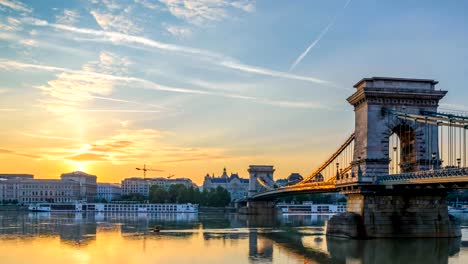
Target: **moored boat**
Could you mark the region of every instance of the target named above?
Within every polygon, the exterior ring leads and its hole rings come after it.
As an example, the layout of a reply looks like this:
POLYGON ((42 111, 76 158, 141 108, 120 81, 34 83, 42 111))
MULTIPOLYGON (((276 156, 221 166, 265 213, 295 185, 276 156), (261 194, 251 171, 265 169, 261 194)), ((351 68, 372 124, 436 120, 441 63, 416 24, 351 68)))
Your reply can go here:
POLYGON ((316 204, 310 203, 296 204, 292 204, 280 203, 275 207, 279 208, 282 214, 293 215, 297 215, 320 214, 335 214, 339 213, 346 212, 346 205, 342 204, 316 204))
POLYGON ((183 204, 156 204, 146 203, 142 204, 132 203, 41 203, 37 204, 30 204, 28 207, 29 211, 36 212, 125 212, 148 213, 198 213, 198 205, 189 203, 183 204))

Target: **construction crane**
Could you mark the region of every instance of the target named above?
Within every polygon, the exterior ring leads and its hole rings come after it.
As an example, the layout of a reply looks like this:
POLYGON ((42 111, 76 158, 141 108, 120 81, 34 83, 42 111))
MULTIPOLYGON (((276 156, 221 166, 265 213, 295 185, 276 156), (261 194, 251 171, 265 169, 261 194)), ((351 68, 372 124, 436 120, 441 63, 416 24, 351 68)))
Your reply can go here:
POLYGON ((144 164, 143 168, 136 168, 136 170, 140 170, 144 172, 143 173, 144 178, 146 178, 146 172, 149 171, 157 171, 162 172, 163 170, 154 169, 146 168, 146 164, 144 164))

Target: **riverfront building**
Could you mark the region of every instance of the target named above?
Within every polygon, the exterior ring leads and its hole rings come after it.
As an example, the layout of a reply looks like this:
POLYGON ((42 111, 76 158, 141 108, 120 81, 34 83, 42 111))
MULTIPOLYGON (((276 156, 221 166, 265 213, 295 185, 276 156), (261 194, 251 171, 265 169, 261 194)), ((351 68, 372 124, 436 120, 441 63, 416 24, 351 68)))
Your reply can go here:
POLYGON ((71 172, 73 173, 62 174, 61 179, 34 179, 33 175, 27 174, 0 174, 0 201, 5 202, 30 203, 46 202, 53 203, 81 201, 93 202, 96 197, 96 176, 87 174, 82 172, 71 172))
POLYGON ((227 175, 226 169, 225 167, 221 176, 217 177, 207 174, 204 179, 203 188, 204 190, 212 188, 216 188, 220 186, 227 190, 231 196, 231 201, 233 201, 245 198, 247 196, 249 184, 249 179, 246 179, 239 177, 238 173, 234 174, 232 172, 230 176, 227 175))
POLYGON ((181 184, 187 187, 191 187, 198 188, 196 184, 192 182, 192 180, 188 178, 183 178, 169 179, 160 177, 158 178, 149 178, 134 177, 130 178, 127 178, 122 181, 122 195, 135 194, 140 194, 148 198, 150 188, 155 185, 160 186, 167 189, 172 185, 177 184, 181 184))
POLYGON ((97 197, 99 201, 105 200, 105 201, 109 202, 111 201, 120 199, 122 192, 121 184, 115 183, 98 183, 97 186, 97 197))

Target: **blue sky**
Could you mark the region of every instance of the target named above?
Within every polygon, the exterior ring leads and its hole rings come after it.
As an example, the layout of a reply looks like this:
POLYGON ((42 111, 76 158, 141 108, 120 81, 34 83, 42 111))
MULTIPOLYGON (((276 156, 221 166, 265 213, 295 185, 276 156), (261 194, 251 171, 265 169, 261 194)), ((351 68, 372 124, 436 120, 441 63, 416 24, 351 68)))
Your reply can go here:
POLYGON ((116 181, 135 174, 134 166, 145 163, 181 177, 189 177, 200 184, 205 173, 220 173, 223 166, 246 177, 248 164, 271 164, 277 167, 276 177, 285 177, 294 171, 307 175, 353 131, 354 115, 345 99, 353 93, 352 85, 363 77, 382 76, 437 79, 439 88, 450 91, 440 108, 467 111, 466 102, 468 94, 465 77, 468 67, 468 3, 461 1, 382 1, 360 0, 299 1, 199 0, 132 0, 30 1, 0 0, 0 119, 2 123, 0 153, 1 172, 31 172, 40 177, 56 177, 64 170, 82 169, 95 174, 104 181, 116 181))

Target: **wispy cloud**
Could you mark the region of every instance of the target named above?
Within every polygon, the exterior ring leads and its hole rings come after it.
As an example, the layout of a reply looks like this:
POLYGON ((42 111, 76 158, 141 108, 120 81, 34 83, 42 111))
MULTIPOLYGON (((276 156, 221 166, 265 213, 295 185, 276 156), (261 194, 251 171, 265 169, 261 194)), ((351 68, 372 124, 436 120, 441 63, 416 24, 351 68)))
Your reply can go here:
POLYGON ((125 113, 158 113, 162 111, 160 110, 140 110, 122 109, 79 109, 76 111, 85 112, 106 112, 125 113))
POLYGON ((95 19, 99 26, 103 29, 107 31, 111 31, 111 30, 127 34, 132 32, 133 34, 141 32, 143 30, 137 26, 129 19, 125 16, 120 14, 117 15, 109 13, 103 13, 98 11, 92 10, 91 14, 95 19))
POLYGON ((4 21, 0 21, 0 30, 7 31, 18 31, 22 29, 21 25, 21 21, 15 18, 11 17, 7 17, 6 19, 1 19, 4 21))
POLYGON ((164 3, 171 14, 176 17, 184 20, 190 23, 198 25, 202 25, 207 22, 212 21, 220 21, 229 17, 229 9, 230 7, 247 12, 253 12, 255 9, 255 1, 243 0, 238 1, 226 0, 160 0, 160 2, 164 3))
POLYGON ((20 152, 14 150, 6 149, 0 149, 0 155, 4 154, 8 155, 12 155, 25 157, 29 158, 38 159, 43 158, 39 155, 26 153, 20 152))
POLYGON ((190 28, 181 26, 171 25, 165 25, 165 29, 171 34, 177 37, 188 37, 192 35, 192 31, 190 28))
POLYGON ((56 16, 56 22, 60 24, 72 25, 78 22, 80 18, 80 15, 78 11, 77 10, 65 9, 64 8, 63 13, 62 13, 56 16))
POLYGON ((22 3, 18 1, 12 0, 0 0, 0 5, 7 7, 16 11, 24 12, 28 13, 32 12, 32 9, 31 9, 22 3))
POLYGON ((0 112, 11 112, 18 111, 18 109, 12 108, 0 108, 0 112))
POLYGON ((316 46, 316 45, 329 30, 335 23, 335 22, 339 15, 340 14, 344 11, 351 1, 352 0, 347 0, 345 4, 341 10, 335 15, 331 21, 320 33, 316 38, 307 48, 304 52, 300 54, 298 58, 294 61, 289 70, 290 71, 294 70, 294 69, 303 59, 310 51, 312 48, 316 46))
POLYGON ((69 141, 78 142, 81 141, 75 138, 72 138, 59 136, 55 136, 44 134, 36 134, 21 132, 18 133, 24 136, 35 138, 48 139, 60 140, 69 141))
POLYGON ((203 60, 207 60, 217 65, 234 70, 260 75, 304 81, 310 82, 331 87, 333 86, 330 82, 317 78, 293 74, 250 65, 238 62, 230 57, 209 51, 190 47, 176 45, 157 41, 143 37, 124 34, 117 32, 113 32, 103 31, 85 28, 79 28, 66 25, 48 23, 47 21, 30 18, 28 19, 23 19, 24 22, 39 26, 49 26, 61 30, 97 37, 97 39, 85 39, 89 41, 98 41, 109 42, 114 44, 139 45, 174 52, 196 56, 203 60))
POLYGON ((150 0, 134 0, 135 3, 140 4, 144 7, 152 10, 163 11, 164 9, 163 7, 158 5, 150 0))
POLYGON ((5 88, 0 88, 0 94, 2 94, 10 92, 12 90, 5 88))
MULTIPOLYGON (((59 111, 62 112, 74 109, 78 102, 92 98, 98 93, 105 94, 109 93, 111 89, 110 85, 114 82, 126 82, 130 83, 135 82, 139 83, 141 88, 162 91, 180 93, 219 96, 229 98, 245 100, 262 104, 274 105, 283 107, 304 108, 319 109, 317 108, 327 109, 322 104, 311 102, 279 101, 263 98, 259 98, 251 96, 201 90, 163 85, 144 79, 133 77, 126 77, 88 71, 74 70, 51 66, 30 64, 13 61, 0 60, 0 69, 4 69, 8 70, 15 69, 30 69, 56 72, 60 72, 58 80, 49 81, 48 86, 38 87, 49 93, 54 97, 66 102, 68 104, 60 104, 59 111), (76 86, 69 86, 76 80, 81 80, 82 89, 77 89, 73 97, 73 101, 68 100, 70 88, 74 88, 76 86), (96 90, 90 90, 89 82, 95 83, 101 87, 96 90), (53 89, 63 83, 65 89, 53 89), (59 80, 57 85, 55 82, 59 80), (59 91, 56 93, 52 92, 59 91)), ((52 105, 55 101, 47 102, 52 105)))

